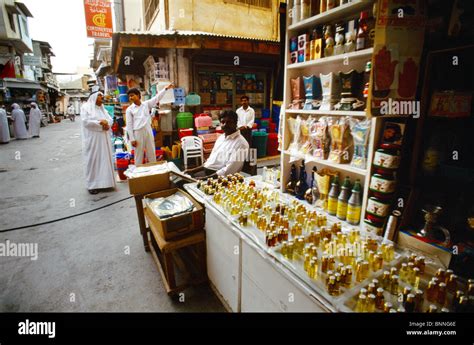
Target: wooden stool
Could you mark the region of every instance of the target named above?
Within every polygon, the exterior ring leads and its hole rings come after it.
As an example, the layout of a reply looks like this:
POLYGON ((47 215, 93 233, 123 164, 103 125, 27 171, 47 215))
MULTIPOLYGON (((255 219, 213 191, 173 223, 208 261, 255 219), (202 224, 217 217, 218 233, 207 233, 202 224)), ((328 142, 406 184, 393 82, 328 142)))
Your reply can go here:
MULTIPOLYGON (((178 239, 168 241, 163 238, 152 223, 149 220, 150 228, 149 247, 155 262, 161 275, 168 295, 174 295, 192 285, 196 285, 207 281, 206 249, 205 234, 204 229, 184 235, 178 239), (185 283, 176 286, 175 265, 186 275, 185 283), (199 273, 199 277, 191 277, 191 266, 196 263, 199 273), (191 259, 186 264, 178 251, 185 251, 191 259)), ((148 221, 147 212, 145 209, 145 216, 148 221)))

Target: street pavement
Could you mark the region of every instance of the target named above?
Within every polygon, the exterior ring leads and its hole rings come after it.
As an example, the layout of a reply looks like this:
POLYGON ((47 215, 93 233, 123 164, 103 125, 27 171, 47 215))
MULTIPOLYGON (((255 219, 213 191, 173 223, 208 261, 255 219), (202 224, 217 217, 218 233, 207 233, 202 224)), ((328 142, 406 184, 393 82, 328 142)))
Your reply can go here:
POLYGON ((109 311, 194 312, 223 312, 224 308, 208 286, 204 285, 187 289, 179 300, 172 300, 165 292, 161 278, 150 254, 145 252, 139 230, 134 200, 129 197, 127 182, 120 182, 116 190, 91 196, 85 188, 81 150, 80 117, 74 123, 67 120, 41 128, 40 138, 20 141, 13 140, 8 144, 0 146, 0 244, 37 243, 38 257, 0 256, 0 312, 81 311, 109 311), (43 225, 17 229, 23 227, 56 220, 67 217, 67 219, 43 225), (80 216, 74 216, 103 206, 108 206, 80 216))

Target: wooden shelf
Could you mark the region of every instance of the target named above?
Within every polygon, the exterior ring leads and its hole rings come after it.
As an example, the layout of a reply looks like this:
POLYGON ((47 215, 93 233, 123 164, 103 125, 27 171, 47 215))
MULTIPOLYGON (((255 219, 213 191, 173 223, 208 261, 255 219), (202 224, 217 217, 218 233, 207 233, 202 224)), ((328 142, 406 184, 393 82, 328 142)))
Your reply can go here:
POLYGON ((302 20, 295 24, 288 26, 288 32, 299 31, 308 28, 313 27, 320 24, 326 24, 333 21, 347 17, 354 14, 354 18, 358 17, 360 11, 371 6, 373 3, 373 1, 361 0, 353 0, 352 2, 339 6, 327 11, 309 18, 302 20))
POLYGON ((283 111, 286 113, 293 114, 300 114, 317 115, 321 115, 342 116, 349 116, 362 117, 366 117, 366 112, 364 111, 338 111, 334 110, 332 111, 310 110, 298 110, 288 109, 283 111))
POLYGON ((341 54, 308 61, 304 62, 296 63, 291 64, 287 66, 287 69, 297 69, 316 66, 326 64, 330 62, 343 62, 345 58, 352 59, 357 59, 368 58, 372 56, 373 52, 373 48, 368 48, 366 49, 349 53, 341 54))
POLYGON ((289 156, 298 158, 299 159, 304 159, 306 163, 311 162, 319 163, 320 164, 340 170, 352 173, 361 176, 364 180, 367 175, 367 170, 365 170, 353 167, 348 164, 341 164, 335 163, 329 160, 323 160, 319 159, 307 154, 306 155, 299 153, 293 153, 286 149, 283 153, 289 156))

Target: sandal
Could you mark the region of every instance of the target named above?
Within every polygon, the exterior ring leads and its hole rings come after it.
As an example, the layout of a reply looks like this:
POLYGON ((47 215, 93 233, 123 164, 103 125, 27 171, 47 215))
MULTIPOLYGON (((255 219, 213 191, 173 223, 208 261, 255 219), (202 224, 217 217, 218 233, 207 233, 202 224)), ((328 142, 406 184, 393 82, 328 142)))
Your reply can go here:
POLYGON ((93 190, 88 190, 89 193, 94 195, 99 193, 99 191, 95 189, 91 189, 93 190))

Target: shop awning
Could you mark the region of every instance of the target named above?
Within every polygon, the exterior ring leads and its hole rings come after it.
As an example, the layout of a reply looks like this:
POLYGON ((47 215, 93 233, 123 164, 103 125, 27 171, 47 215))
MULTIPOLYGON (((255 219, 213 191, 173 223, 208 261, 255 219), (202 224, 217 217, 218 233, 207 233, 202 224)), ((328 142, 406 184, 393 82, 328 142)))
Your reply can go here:
POLYGON ((38 82, 33 81, 24 79, 18 79, 7 78, 3 79, 3 87, 12 88, 20 88, 25 89, 40 90, 47 91, 47 88, 43 86, 38 82))
POLYGON ((245 53, 259 55, 268 55, 275 56, 280 54, 280 42, 258 38, 254 38, 226 35, 195 31, 165 31, 157 34, 146 32, 118 32, 113 34, 112 49, 112 66, 114 71, 118 72, 121 65, 123 68, 123 60, 126 54, 132 49, 166 49, 170 48, 202 50, 245 53))

